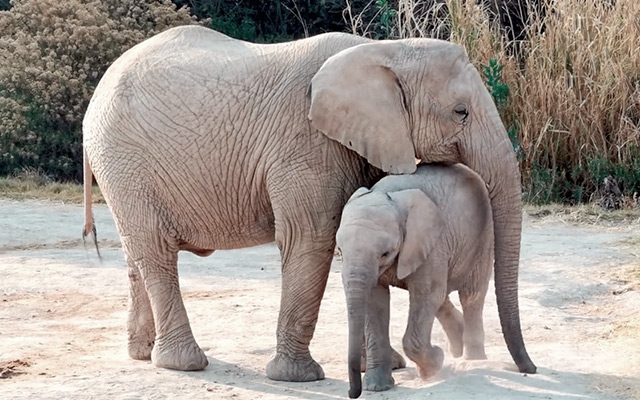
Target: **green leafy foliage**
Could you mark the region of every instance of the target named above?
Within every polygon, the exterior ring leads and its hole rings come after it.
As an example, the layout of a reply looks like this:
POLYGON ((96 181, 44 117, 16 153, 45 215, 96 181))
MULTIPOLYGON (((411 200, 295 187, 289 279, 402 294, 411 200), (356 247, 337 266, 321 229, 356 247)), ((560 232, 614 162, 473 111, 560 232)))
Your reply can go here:
POLYGON ((374 24, 374 35, 375 39, 391 39, 395 37, 394 32, 397 24, 396 21, 397 14, 396 10, 391 7, 387 0, 376 0, 375 6, 378 10, 379 17, 379 21, 374 24))
POLYGON ((507 133, 519 159, 523 156, 520 140, 518 136, 518 122, 517 118, 507 118, 512 111, 508 104, 510 91, 509 86, 503 81, 502 74, 503 66, 498 64, 497 59, 490 59, 488 65, 482 65, 482 74, 486 85, 503 120, 511 120, 511 125, 507 127, 507 133))
POLYGON ((498 64, 497 59, 489 59, 489 65, 483 66, 482 73, 490 93, 498 109, 501 110, 506 106, 509 94, 509 88, 507 84, 502 81, 502 71, 504 67, 498 64))

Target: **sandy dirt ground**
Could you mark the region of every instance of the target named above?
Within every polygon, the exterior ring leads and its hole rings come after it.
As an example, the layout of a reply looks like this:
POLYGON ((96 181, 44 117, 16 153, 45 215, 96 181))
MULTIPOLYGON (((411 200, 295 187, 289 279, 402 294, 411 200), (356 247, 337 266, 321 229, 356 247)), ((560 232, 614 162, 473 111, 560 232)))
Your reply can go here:
MULTIPOLYGON (((206 258, 181 253, 179 269, 182 291, 195 337, 210 359, 208 369, 198 372, 182 372, 153 368, 149 362, 129 360, 126 351, 127 274, 114 225, 106 206, 94 208, 103 258, 101 265, 92 247, 84 248, 79 236, 82 226, 82 207, 52 203, 0 200, 0 399, 139 399, 183 398, 196 399, 297 399, 324 400, 346 398, 348 382, 346 361, 347 339, 346 314, 338 260, 333 265, 310 352, 325 369, 326 380, 309 383, 272 382, 265 377, 265 366, 274 353, 280 290, 279 253, 273 244, 235 251, 220 251, 206 258)), ((520 283, 520 302, 524 336, 530 355, 539 368, 539 374, 527 376, 517 373, 501 336, 493 292, 489 294, 484 312, 488 361, 467 361, 445 356, 445 368, 434 378, 422 382, 410 361, 407 368, 394 372, 397 387, 382 393, 363 392, 365 399, 640 399, 640 289, 628 276, 640 270, 640 227, 622 226, 612 227, 570 226, 559 221, 545 222, 525 218, 520 283)), ((401 290, 392 290, 392 345, 400 351, 408 310, 408 294, 401 290)), ((433 341, 446 348, 445 337, 437 322, 433 341)))

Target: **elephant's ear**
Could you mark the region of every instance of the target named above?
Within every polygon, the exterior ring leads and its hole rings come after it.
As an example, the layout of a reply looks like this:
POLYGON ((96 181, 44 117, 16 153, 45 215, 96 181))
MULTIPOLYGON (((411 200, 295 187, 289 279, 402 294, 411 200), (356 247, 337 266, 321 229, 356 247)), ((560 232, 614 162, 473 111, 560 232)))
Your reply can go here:
POLYGON ((429 255, 439 241, 444 225, 444 221, 437 206, 428 196, 418 189, 410 189, 397 192, 388 193, 392 200, 396 202, 400 210, 406 210, 405 237, 398 258, 398 266, 397 271, 398 279, 404 279, 425 264, 429 255))
POLYGON ((359 45, 342 51, 329 58, 314 76, 311 85, 311 104, 308 116, 313 127, 332 139, 355 151, 368 160, 369 163, 389 173, 411 173, 415 171, 415 151, 410 135, 410 126, 409 115, 406 109, 406 98, 397 76, 391 69, 395 59, 399 59, 403 44, 388 42, 378 42, 359 45))

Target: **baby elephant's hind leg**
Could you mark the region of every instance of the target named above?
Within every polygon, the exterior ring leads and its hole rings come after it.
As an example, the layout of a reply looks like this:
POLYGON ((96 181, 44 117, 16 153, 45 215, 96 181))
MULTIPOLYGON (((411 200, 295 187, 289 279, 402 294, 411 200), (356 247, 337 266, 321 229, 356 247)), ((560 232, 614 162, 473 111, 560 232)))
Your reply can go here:
POLYGON ((483 309, 487 288, 486 286, 478 291, 469 291, 463 290, 459 291, 460 299, 463 310, 464 324, 465 325, 463 337, 464 347, 464 355, 466 359, 487 359, 484 346, 485 336, 483 325, 483 309))
POLYGON ((464 321, 462 313, 452 304, 448 296, 447 295, 444 302, 437 312, 436 316, 443 328, 447 336, 449 343, 449 351, 453 357, 457 358, 463 356, 463 343, 464 321))
POLYGON ((421 378, 425 379, 434 375, 441 369, 444 359, 444 354, 441 348, 431 345, 431 336, 434 319, 438 310, 444 301, 445 295, 444 290, 433 290, 435 285, 425 284, 424 287, 414 288, 418 290, 413 290, 409 286, 410 300, 410 313, 407 328, 403 340, 403 345, 405 353, 410 359, 416 363, 421 378))

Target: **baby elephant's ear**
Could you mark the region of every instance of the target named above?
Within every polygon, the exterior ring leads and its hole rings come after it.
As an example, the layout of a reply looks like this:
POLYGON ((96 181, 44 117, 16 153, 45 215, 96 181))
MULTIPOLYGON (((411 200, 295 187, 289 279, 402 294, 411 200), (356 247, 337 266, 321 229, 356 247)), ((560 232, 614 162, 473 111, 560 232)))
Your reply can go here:
POLYGON ((399 221, 404 224, 406 233, 399 253, 397 273, 399 279, 404 279, 426 263, 428 257, 440 238, 444 224, 440 211, 437 206, 425 193, 418 189, 410 189, 397 192, 389 193, 390 198, 397 203, 399 208, 406 216, 406 221, 399 221))
POLYGON ((347 202, 348 203, 370 192, 370 189, 369 189, 365 187, 360 187, 353 193, 347 202))

